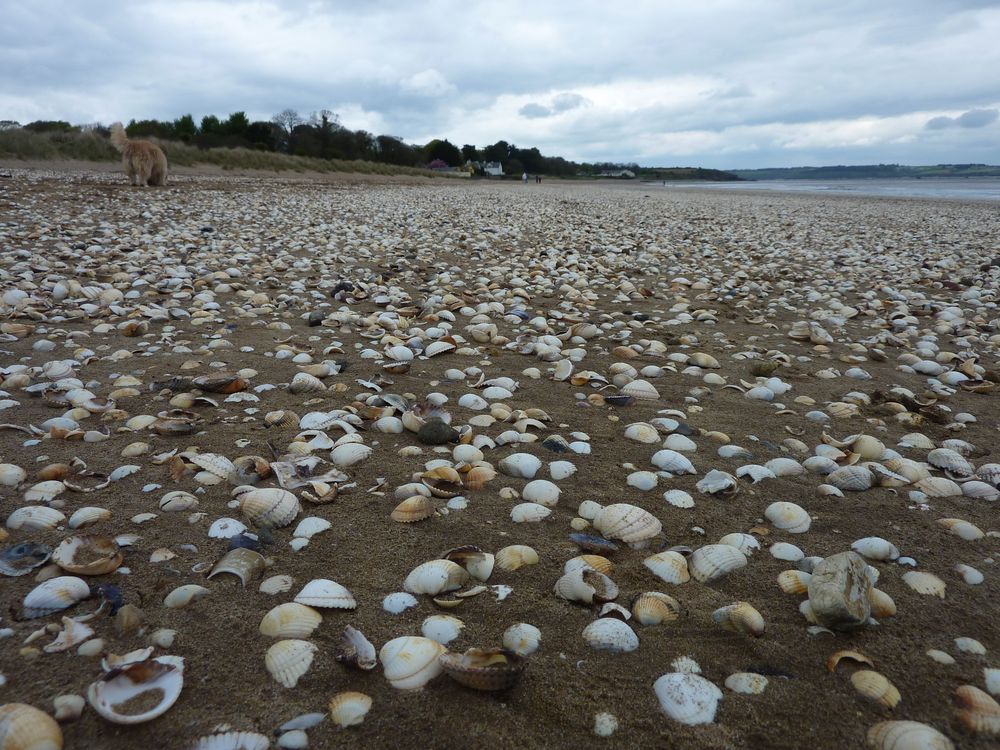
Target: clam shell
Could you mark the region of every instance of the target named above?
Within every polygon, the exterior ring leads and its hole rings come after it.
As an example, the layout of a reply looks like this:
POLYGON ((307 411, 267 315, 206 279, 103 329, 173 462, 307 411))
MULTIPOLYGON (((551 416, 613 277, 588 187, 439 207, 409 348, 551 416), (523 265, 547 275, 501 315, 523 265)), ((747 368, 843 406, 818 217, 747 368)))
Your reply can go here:
POLYGON ((636 621, 643 625, 649 626, 662 624, 676 621, 680 616, 682 608, 679 602, 669 595, 658 592, 646 592, 636 596, 632 603, 631 611, 636 621))
POLYGON ((27 531, 45 531, 54 529, 65 520, 65 516, 59 510, 46 506, 24 506, 13 511, 8 517, 5 524, 8 529, 27 531))
POLYGON ((403 590, 415 594, 427 594, 433 596, 444 592, 458 589, 468 581, 470 575, 464 568, 451 560, 439 559, 426 562, 418 566, 411 571, 403 582, 403 590))
POLYGON ((658 431, 650 424, 645 422, 636 422, 628 425, 625 430, 624 435, 627 439, 644 444, 652 444, 658 442, 660 438, 658 431))
POLYGON ((793 594, 806 595, 808 592, 808 585, 811 578, 811 574, 798 570, 787 570, 778 575, 778 584, 782 591, 787 594, 793 594))
POLYGON ((811 518, 806 510, 795 503, 780 501, 769 505, 765 511, 765 517, 777 528, 794 534, 805 533, 811 525, 811 518))
POLYGON ((690 460, 682 454, 674 450, 665 449, 657 452, 650 459, 652 464, 659 469, 674 474, 695 474, 696 472, 690 460))
POLYGON ((336 582, 328 579, 314 579, 305 585, 294 598, 294 602, 312 607, 340 609, 356 609, 357 603, 353 595, 348 589, 336 582))
POLYGON ((51 548, 32 542, 22 542, 6 549, 0 554, 0 572, 9 577, 17 577, 25 575, 48 562, 52 554, 51 548))
POLYGON ((110 510, 105 508, 89 506, 76 510, 70 517, 67 523, 67 527, 71 529, 76 530, 111 518, 112 514, 110 510))
POLYGON ((948 738, 929 725, 914 721, 886 721, 875 724, 868 731, 866 737, 868 747, 874 750, 954 750, 954 745, 948 738))
POLYGON ((902 575, 903 581, 911 588, 915 591, 921 594, 929 595, 944 599, 946 586, 944 581, 935 575, 931 573, 920 571, 908 571, 902 575))
POLYGON ((827 483, 843 491, 861 492, 869 489, 875 484, 875 478, 871 471, 863 466, 852 465, 841 467, 826 476, 827 483))
POLYGON ((114 540, 108 537, 93 535, 74 535, 63 540, 52 553, 52 561, 66 572, 78 575, 102 575, 113 571, 121 565, 123 556, 114 540))
POLYGON ((57 722, 45 712, 26 704, 18 703, 9 703, 0 707, 0 747, 4 750, 61 750, 63 746, 63 735, 57 722))
POLYGON ((510 545, 499 550, 495 556, 495 562, 496 566, 505 571, 515 571, 524 566, 537 564, 539 560, 537 552, 531 547, 524 545, 510 545))
POLYGON ((427 519, 435 514, 435 508, 433 503, 429 498, 418 494, 407 498, 398 504, 390 514, 390 518, 394 521, 401 523, 412 523, 427 519))
POLYGON ((986 535, 978 527, 971 523, 962 519, 954 518, 946 518, 937 520, 938 524, 944 527, 952 534, 966 541, 972 541, 981 539, 986 535))
POLYGON ((898 690, 883 674, 870 670, 858 670, 851 675, 850 680, 857 691, 865 697, 889 709, 893 709, 900 702, 900 694, 898 690))
POLYGON ((45 616, 68 608, 90 596, 90 587, 83 579, 72 576, 60 576, 46 580, 37 586, 26 595, 23 601, 22 619, 32 619, 45 616))
POLYGON ((682 584, 690 580, 690 576, 687 558, 675 551, 664 551, 646 558, 643 563, 651 572, 665 582, 675 584, 682 584))
POLYGON ((539 504, 525 502, 527 503, 520 503, 512 507, 510 515, 511 519, 514 523, 535 523, 540 522, 551 515, 552 511, 548 508, 539 504))
POLYGON ((678 672, 664 674, 655 681, 654 690, 663 711, 667 716, 683 724, 690 725, 713 723, 718 704, 723 695, 717 686, 697 674, 678 672))
POLYGON ((163 602, 164 606, 173 609, 177 609, 186 607, 210 594, 210 590, 202 586, 195 584, 186 584, 173 589, 165 598, 163 602))
POLYGON ((696 580, 703 583, 712 582, 746 565, 747 559, 745 555, 736 548, 726 545, 705 545, 694 551, 687 560, 690 574, 696 580))
POLYGON ((696 489, 700 492, 708 494, 717 494, 721 493, 730 494, 738 489, 737 479, 732 475, 723 471, 712 469, 696 484, 696 489))
POLYGON ((675 507, 684 508, 689 508, 694 507, 694 500, 690 494, 683 490, 675 489, 664 491, 663 499, 669 504, 675 507))
POLYGON ((593 521, 593 526, 608 539, 617 539, 627 543, 634 548, 640 548, 647 545, 651 539, 659 535, 662 529, 662 524, 657 518, 647 511, 637 506, 625 503, 617 503, 603 507, 593 521))
POLYGON ((422 635, 446 646, 452 641, 459 637, 464 624, 459 618, 448 615, 433 615, 425 618, 421 626, 422 635))
POLYGON ((885 561, 894 560, 899 557, 899 552, 895 545, 880 537, 867 537, 857 540, 851 545, 851 549, 869 560, 885 561))
POLYGON ((451 560, 459 564, 467 570, 472 577, 479 581, 487 581, 491 575, 495 564, 495 555, 485 552, 474 546, 465 546, 450 550, 441 555, 442 558, 451 560))
POLYGON ((585 554, 567 560, 564 564, 564 573, 568 573, 574 570, 588 567, 606 575, 609 575, 614 566, 612 562, 606 558, 602 556, 594 554, 585 554))
POLYGON ((443 668, 439 661, 439 657, 446 652, 446 648, 433 640, 423 637, 405 636, 390 640, 379 650, 379 659, 382 663, 385 677, 394 688, 406 690, 420 689, 428 682, 441 674, 443 668))
POLYGON ((542 463, 540 459, 533 455, 528 453, 514 453, 500 460, 498 465, 501 472, 509 476, 532 480, 541 467, 542 463))
POLYGON ((546 507, 554 507, 557 505, 560 493, 558 486, 549 480, 541 479, 537 479, 531 481, 526 484, 521 493, 522 500, 542 505, 546 507))
POLYGON ((283 574, 272 576, 262 581, 258 588, 261 593, 272 595, 285 592, 290 590, 293 584, 293 578, 288 575, 283 574))
POLYGON ((617 653, 626 653, 636 650, 639 646, 639 638, 633 629, 626 623, 614 617, 602 617, 592 622, 584 628, 582 635, 587 644, 597 650, 605 650, 617 653))
POLYGON ((634 379, 619 390, 621 394, 632 397, 636 399, 650 401, 659 399, 660 395, 656 388, 646 380, 640 379, 634 379))
POLYGON ((449 652, 441 655, 437 661, 448 676, 466 687, 484 691, 497 691, 509 689, 518 681, 527 664, 527 659, 513 652, 503 649, 488 649, 470 648, 463 654, 449 652))
POLYGON ((765 622, 760 612, 747 602, 736 602, 736 603, 719 608, 714 611, 712 616, 714 622, 724 628, 756 637, 761 637, 765 631, 765 622))
POLYGON ((361 462, 368 458, 374 450, 371 447, 358 442, 350 442, 339 445, 332 450, 330 456, 332 463, 339 467, 344 468, 352 466, 361 462))
POLYGON ((298 681, 309 669, 318 648, 313 644, 303 640, 294 639, 278 640, 269 648, 265 655, 265 668, 277 682, 287 688, 294 688, 298 681))
MULTIPOLYGON (((151 659, 130 663, 118 669, 111 670, 99 680, 89 686, 87 696, 88 702, 101 717, 113 723, 129 725, 141 723, 157 718, 171 708, 179 697, 183 686, 184 659, 176 656, 162 656, 151 659), (141 695, 147 693, 159 693, 159 702, 151 708, 134 713, 124 711, 122 707, 131 704, 141 695)), ((139 700, 138 706, 146 705, 139 700)))
POLYGON ((27 472, 22 468, 14 464, 6 463, 0 463, 0 486, 15 487, 22 483, 27 478, 27 472))
POLYGON ((255 526, 280 528, 291 524, 301 510, 299 501, 294 494, 283 489, 273 488, 259 489, 253 488, 248 491, 238 494, 242 512, 255 526))
POLYGON ((504 631, 502 641, 504 648, 521 656, 527 656, 535 652, 539 648, 541 640, 541 633, 538 628, 527 623, 515 623, 504 631))
POLYGON ((288 386, 288 391, 293 394, 307 394, 326 390, 326 387, 320 379, 306 372, 298 372, 292 379, 288 386))
POLYGON ((334 695, 329 702, 328 709, 331 719, 339 727, 344 728, 361 724, 372 706, 372 698, 365 694, 353 691, 346 691, 334 695))
POLYGON ((207 578, 212 578, 217 575, 225 573, 237 576, 244 587, 266 568, 266 562, 263 556, 254 550, 243 548, 235 548, 227 552, 212 569, 207 578))
POLYGON ((180 512, 192 510, 198 507, 199 501, 192 494, 182 491, 172 491, 165 494, 159 501, 159 509, 164 512, 180 512))
POLYGON ((259 626, 259 632, 263 635, 274 638, 293 639, 299 639, 308 638, 320 624, 322 620, 321 614, 311 607, 295 602, 288 602, 272 608, 262 619, 259 626))

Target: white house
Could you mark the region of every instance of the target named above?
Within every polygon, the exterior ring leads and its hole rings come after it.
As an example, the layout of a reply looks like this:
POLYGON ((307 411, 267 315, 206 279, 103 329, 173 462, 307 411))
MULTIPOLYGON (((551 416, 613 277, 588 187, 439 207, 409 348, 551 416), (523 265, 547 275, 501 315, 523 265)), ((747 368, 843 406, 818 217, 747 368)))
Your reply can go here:
POLYGON ((490 176, 503 176, 503 171, 501 162, 497 161, 498 162, 485 162, 482 167, 484 173, 490 176))

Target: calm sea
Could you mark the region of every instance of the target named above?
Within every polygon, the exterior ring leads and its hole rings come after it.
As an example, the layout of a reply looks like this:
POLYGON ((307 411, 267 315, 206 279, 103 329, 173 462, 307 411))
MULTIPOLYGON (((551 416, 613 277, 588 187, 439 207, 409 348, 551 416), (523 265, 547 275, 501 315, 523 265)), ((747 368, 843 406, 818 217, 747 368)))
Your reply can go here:
MULTIPOLYGON (((737 191, 750 190, 763 191, 822 193, 866 196, 907 197, 1000 201, 1000 179, 996 178, 927 178, 917 179, 902 178, 896 179, 834 180, 770 180, 716 183, 696 182, 667 182, 664 188, 669 189, 674 188, 737 191)), ((649 186, 659 185, 650 181, 649 186)))

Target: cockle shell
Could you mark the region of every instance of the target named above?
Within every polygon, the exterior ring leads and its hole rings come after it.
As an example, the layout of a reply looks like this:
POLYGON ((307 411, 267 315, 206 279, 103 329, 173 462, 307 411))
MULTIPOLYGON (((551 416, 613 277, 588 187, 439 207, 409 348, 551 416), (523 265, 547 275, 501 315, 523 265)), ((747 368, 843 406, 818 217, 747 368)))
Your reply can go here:
POLYGON ((687 558, 675 551, 664 551, 646 558, 643 563, 652 573, 667 583, 682 584, 690 580, 690 576, 687 558))
POLYGON ((947 737, 929 725, 914 721, 885 721, 876 724, 869 729, 866 736, 868 747, 874 750, 954 750, 954 745, 947 737))
POLYGON ((627 426, 625 430, 624 435, 627 439, 644 444, 652 444, 658 442, 660 438, 658 431, 650 424, 645 422, 637 422, 627 426))
POLYGON ((202 586, 195 584, 186 584, 173 589, 165 598, 163 602, 164 606, 171 609, 177 609, 186 607, 210 594, 210 590, 202 586))
POLYGON ((745 555, 737 549, 728 545, 720 545, 716 544, 703 546, 694 551, 687 560, 690 574, 696 580, 703 583, 712 582, 746 565, 747 559, 745 555))
POLYGON ((308 638, 322 621, 322 615, 314 609, 305 605, 294 602, 288 602, 275 607, 265 614, 259 626, 259 630, 262 635, 275 638, 296 639, 308 638))
POLYGON ((314 579, 306 584, 294 598, 294 602, 312 607, 340 609, 355 609, 357 605, 355 598, 348 589, 336 582, 328 579, 314 579))
POLYGON ((918 593, 927 595, 936 596, 941 599, 945 599, 945 582, 937 576, 931 573, 920 571, 908 571, 902 575, 903 581, 911 588, 918 593))
POLYGON ((103 575, 116 569, 122 564, 123 556, 114 540, 108 537, 93 535, 74 535, 63 540, 52 553, 52 561, 66 572, 78 575, 103 575))
POLYGON ((89 597, 91 593, 89 585, 82 579, 74 576, 59 576, 47 580, 37 586, 26 595, 23 601, 22 619, 32 619, 45 616, 68 608, 89 597))
POLYGON ((674 597, 658 592, 646 592, 636 596, 632 603, 631 611, 636 621, 643 625, 652 626, 676 621, 680 616, 682 609, 680 604, 674 597))
POLYGON ((63 737, 61 729, 56 721, 46 713, 30 705, 19 703, 9 703, 0 707, 0 749, 5 750, 61 750, 63 746, 63 737))
POLYGON ((728 676, 725 681, 725 687, 734 692, 742 694, 759 694, 763 693, 768 684, 767 678, 761 674, 750 672, 738 672, 728 676))
POLYGON ((588 624, 583 631, 583 638, 591 647, 597 650, 605 650, 617 653, 624 653, 636 650, 639 646, 639 639, 634 630, 626 623, 614 617, 602 617, 588 624))
POLYGON ((67 523, 67 527, 71 529, 76 530, 111 518, 112 514, 110 510, 102 507, 87 506, 76 510, 70 517, 67 523))
POLYGON ((900 702, 900 694, 898 690, 883 674, 870 670, 859 670, 851 674, 850 680, 857 691, 862 695, 886 708, 893 709, 900 702))
POLYGON ((184 658, 176 656, 162 656, 132 663, 110 671, 88 688, 87 698, 89 703, 101 717, 114 723, 128 725, 142 723, 159 717, 172 707, 179 697, 183 686, 184 658), (135 700, 145 693, 157 694, 160 700, 151 708, 133 714, 122 708, 127 705, 146 706, 146 702, 135 700))
POLYGON ((306 641, 297 639, 278 640, 269 648, 265 655, 265 668, 277 682, 287 688, 295 687, 299 679, 309 670, 315 654, 318 649, 315 645, 306 641))
POLYGON ((636 379, 631 381, 621 388, 621 394, 640 400, 650 401, 659 399, 660 395, 656 388, 646 380, 640 379, 636 379))
POLYGON ((372 447, 356 442, 348 442, 337 446, 331 452, 330 456, 332 463, 339 467, 344 468, 350 467, 363 461, 371 455, 373 451, 372 447))
POLYGON ((340 727, 344 728, 361 724, 372 706, 372 698, 365 694, 353 691, 337 693, 329 702, 328 710, 332 721, 340 727))
POLYGON ((538 650, 541 640, 541 633, 538 628, 527 623, 516 623, 505 629, 502 640, 503 647, 522 656, 527 656, 538 650))
POLYGON ((409 593, 435 595, 460 588, 469 579, 470 575, 462 566, 450 560, 442 559, 437 559, 423 563, 412 570, 403 582, 403 589, 409 593))
POLYGON ((326 387, 320 379, 306 372, 298 372, 292 379, 288 387, 288 391, 293 394, 306 394, 321 391, 325 391, 326 387))
POLYGON ((267 750, 270 746, 270 739, 266 736, 255 732, 241 731, 227 731, 204 736, 198 739, 194 744, 190 746, 190 750, 267 750))
POLYGON ((46 506, 24 506, 13 511, 8 517, 5 524, 8 529, 27 531, 42 531, 54 529, 65 520, 65 516, 59 510, 46 506))
POLYGON ((727 544, 738 549, 748 557, 752 555, 755 551, 760 549, 760 543, 752 534, 740 533, 729 533, 722 537, 718 542, 720 544, 727 544))
POLYGON ((25 480, 27 476, 27 472, 22 468, 14 464, 6 463, 0 463, 0 486, 15 487, 25 480))
POLYGON ((550 516, 552 512, 549 508, 535 503, 530 503, 526 502, 517 504, 512 507, 510 515, 511 519, 514 523, 536 523, 541 521, 550 516))
POLYGON ((661 675, 654 683, 654 690, 664 713, 671 718, 683 724, 692 725, 713 723, 718 703, 723 697, 722 691, 712 683, 697 674, 678 672, 661 675))
POLYGON ((871 471, 863 466, 853 465, 842 467, 827 475, 826 481, 831 485, 845 491, 860 492, 870 489, 875 484, 875 478, 871 471))
POLYGON ((971 523, 962 519, 954 518, 946 518, 937 520, 937 523, 945 528, 952 534, 966 541, 974 541, 982 538, 986 535, 978 527, 971 523))
POLYGON ((192 510, 198 507, 199 501, 192 494, 182 491, 172 491, 165 494, 159 501, 159 509, 164 512, 180 512, 192 510))
POLYGON ((520 655, 505 649, 487 649, 471 648, 462 654, 454 653, 444 653, 438 658, 439 663, 448 676, 463 685, 477 690, 488 691, 496 691, 509 689, 518 681, 527 664, 527 660, 520 655))
POLYGON ((593 521, 593 526, 608 539, 617 539, 627 543, 634 548, 641 548, 647 545, 651 539, 659 535, 662 528, 661 522, 649 512, 637 506, 625 503, 617 503, 603 507, 593 521))
POLYGON ((987 693, 972 685, 963 685, 955 689, 955 699, 959 708, 957 715, 962 724, 969 730, 977 734, 992 735, 1000 735, 1000 705, 987 693))
POLYGON ((406 690, 420 689, 428 682, 442 673, 443 669, 438 658, 447 651, 446 647, 428 638, 411 636, 405 636, 390 640, 379 650, 379 659, 383 666, 385 676, 394 688, 406 690))
POLYGON ((557 505, 560 493, 559 487, 551 481, 542 479, 537 479, 531 481, 526 484, 521 493, 522 499, 526 502, 536 503, 548 507, 554 507, 557 505))
POLYGON ((782 591, 787 594, 796 594, 805 595, 808 591, 808 585, 811 578, 811 574, 798 570, 786 570, 779 574, 778 579, 778 584, 782 591))
POLYGON ((883 538, 873 536, 856 540, 851 546, 851 549, 869 560, 876 560, 881 561, 894 560, 899 557, 899 550, 892 544, 883 538))
POLYGON ((495 562, 496 566, 505 571, 514 571, 524 566, 537 564, 539 560, 537 552, 531 547, 524 545, 512 545, 503 548, 498 551, 495 556, 495 562))
POLYGON ((241 505, 241 509, 244 514, 255 526, 259 526, 280 528, 291 524, 301 510, 300 502, 293 493, 277 488, 251 488, 247 491, 237 492, 245 488, 239 487, 234 492, 241 505))
POLYGON ((452 641, 459 637, 464 624, 459 618, 449 615, 433 615, 425 618, 421 626, 422 635, 446 646, 452 641))
POLYGON ((435 507, 432 501, 424 495, 417 494, 407 498, 398 504, 390 514, 390 518, 394 521, 401 523, 414 523, 432 517, 435 513, 435 507))
POLYGON ((764 515, 776 528, 795 534, 804 533, 809 530, 811 523, 811 517, 801 506, 790 502, 778 501, 768 506, 764 515))
POLYGON ((593 554, 585 554, 570 559, 565 562, 563 572, 568 573, 574 570, 588 567, 596 570, 606 575, 609 575, 614 566, 610 560, 602 556, 593 554))
POLYGON ((737 602, 714 610, 712 617, 714 622, 724 628, 756 637, 761 637, 765 631, 765 621, 759 611, 747 602, 737 602))
POLYGON ((542 464, 541 460, 529 453, 514 453, 500 460, 498 464, 501 472, 509 476, 529 479, 533 479, 542 464))
POLYGON ((665 449, 657 452, 650 458, 651 462, 655 467, 673 474, 695 474, 696 472, 690 460, 682 454, 673 450, 665 449))

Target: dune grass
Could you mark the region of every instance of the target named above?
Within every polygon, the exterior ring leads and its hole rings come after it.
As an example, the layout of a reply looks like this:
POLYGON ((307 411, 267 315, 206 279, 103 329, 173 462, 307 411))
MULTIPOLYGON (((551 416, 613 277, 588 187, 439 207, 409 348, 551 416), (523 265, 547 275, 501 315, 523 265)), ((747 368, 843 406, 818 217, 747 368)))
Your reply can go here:
MULTIPOLYGON (((305 172, 310 171, 328 173, 340 172, 391 176, 398 175, 437 177, 443 174, 428 170, 370 161, 333 159, 329 160, 241 148, 222 148, 202 149, 179 142, 165 141, 159 143, 164 150, 170 164, 182 166, 213 165, 226 170, 254 170, 278 172, 305 172)), ((0 130, 0 159, 51 160, 65 159, 100 162, 117 162, 121 157, 107 139, 94 132, 37 133, 21 129, 0 130)))

